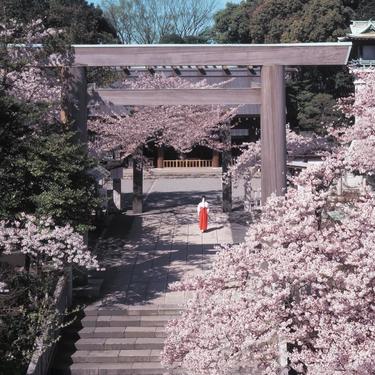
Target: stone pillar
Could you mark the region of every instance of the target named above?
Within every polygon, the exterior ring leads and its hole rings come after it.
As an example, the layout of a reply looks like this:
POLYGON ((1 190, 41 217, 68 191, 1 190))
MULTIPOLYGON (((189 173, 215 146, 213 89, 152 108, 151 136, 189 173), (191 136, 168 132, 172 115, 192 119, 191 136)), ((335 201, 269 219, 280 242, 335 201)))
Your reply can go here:
POLYGON ((220 168, 220 155, 218 151, 216 150, 212 150, 212 167, 218 168, 219 166, 220 168))
POLYGON ((280 196, 286 192, 286 132, 285 128, 286 122, 286 118, 285 114, 286 108, 285 83, 284 76, 284 66, 278 65, 267 65, 262 67, 261 74, 261 146, 262 150, 261 171, 261 186, 262 204, 264 204, 269 196, 273 193, 280 196))
POLYGON ((61 114, 60 115, 62 123, 73 130, 77 132, 77 140, 85 144, 87 143, 87 103, 88 99, 87 94, 87 87, 86 68, 81 66, 76 66, 72 67, 66 67, 62 68, 63 89, 61 114))
POLYGON ((133 209, 133 213, 137 214, 142 213, 143 209, 143 169, 142 152, 142 148, 139 148, 133 158, 133 200, 132 205, 133 209))
MULTIPOLYGON (((223 176, 227 172, 231 163, 231 141, 230 126, 228 123, 223 132, 223 142, 226 148, 222 153, 222 170, 223 176)), ((223 212, 230 212, 232 209, 232 183, 231 178, 224 178, 222 184, 222 206, 223 212)))
POLYGON ((113 200, 114 204, 119 211, 121 211, 125 210, 125 203, 124 194, 122 193, 121 186, 121 178, 114 178, 113 181, 113 200))
POLYGON ((163 146, 159 146, 158 148, 157 146, 157 168, 163 168, 164 156, 164 150, 163 146))

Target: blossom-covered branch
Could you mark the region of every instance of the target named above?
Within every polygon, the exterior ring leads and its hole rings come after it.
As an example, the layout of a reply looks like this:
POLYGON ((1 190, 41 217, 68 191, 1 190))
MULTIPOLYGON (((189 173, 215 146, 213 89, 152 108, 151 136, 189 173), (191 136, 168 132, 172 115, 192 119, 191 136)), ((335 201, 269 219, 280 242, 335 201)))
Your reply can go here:
MULTIPOLYGON (((114 149, 121 150, 125 156, 135 153, 136 149, 150 141, 154 141, 156 145, 170 146, 181 152, 189 152, 195 145, 204 145, 216 149, 222 149, 224 145, 219 138, 222 128, 235 114, 237 108, 218 106, 180 105, 169 106, 132 107, 120 114, 115 112, 99 114, 96 118, 89 120, 89 128, 95 135, 91 143, 91 149, 97 155, 114 149)), ((162 74, 149 75, 141 74, 136 80, 123 82, 122 87, 130 90, 135 89, 193 88, 197 89, 217 87, 218 85, 208 85, 205 79, 197 83, 192 83, 180 77, 167 77, 162 74)))
POLYGON ((50 263, 56 268, 60 268, 64 265, 73 264, 90 269, 99 269, 99 264, 96 257, 91 254, 86 245, 82 236, 74 231, 74 229, 68 224, 64 226, 58 226, 49 218, 38 219, 30 215, 21 215, 19 219, 12 222, 6 221, 0 221, 0 252, 7 254, 17 251, 27 254, 33 259, 39 262, 46 263, 50 263))
MULTIPOLYGON (((338 177, 346 173, 373 172, 375 167, 370 158, 357 158, 353 164, 353 148, 349 148, 349 142, 356 140, 371 142, 370 136, 375 130, 375 121, 369 121, 375 112, 375 107, 367 96, 373 96, 375 84, 374 72, 366 73, 360 97, 347 109, 347 115, 354 114, 357 122, 352 128, 341 128, 336 144, 318 165, 308 166, 295 180, 298 188, 290 187, 284 197, 271 196, 263 208, 261 218, 250 226, 244 244, 223 246, 216 256, 212 269, 201 276, 175 284, 174 289, 195 291, 180 319, 173 321, 168 327, 168 335, 163 354, 165 366, 181 366, 189 369, 189 374, 222 375, 241 370, 246 373, 277 374, 286 366, 302 374, 322 374, 333 375, 338 373, 358 375, 372 374, 375 364, 375 332, 373 325, 375 314, 373 303, 375 296, 375 195, 368 189, 346 197, 337 197, 333 188, 338 177), (281 355, 288 356, 288 365, 280 359, 281 355), (367 108, 357 108, 366 104, 367 108)), ((257 149, 253 148, 251 162, 258 162, 257 149)))
MULTIPOLYGON (((327 150, 332 150, 333 142, 327 137, 313 135, 308 137, 300 135, 286 128, 287 151, 288 157, 292 158, 295 157, 325 155, 327 150)), ((234 181, 238 181, 241 177, 249 181, 257 170, 259 170, 261 163, 261 140, 249 143, 245 143, 241 145, 241 154, 230 168, 228 173, 233 177, 234 181)))

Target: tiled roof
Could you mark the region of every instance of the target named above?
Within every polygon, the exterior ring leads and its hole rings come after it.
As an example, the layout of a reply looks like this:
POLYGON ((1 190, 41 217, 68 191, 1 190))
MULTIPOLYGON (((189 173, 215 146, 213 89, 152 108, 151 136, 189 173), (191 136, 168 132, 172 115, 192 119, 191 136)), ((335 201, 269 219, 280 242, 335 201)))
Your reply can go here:
POLYGON ((369 21, 352 21, 351 25, 350 26, 351 32, 352 33, 347 36, 352 37, 374 37, 375 39, 375 21, 371 20, 367 20, 369 21))

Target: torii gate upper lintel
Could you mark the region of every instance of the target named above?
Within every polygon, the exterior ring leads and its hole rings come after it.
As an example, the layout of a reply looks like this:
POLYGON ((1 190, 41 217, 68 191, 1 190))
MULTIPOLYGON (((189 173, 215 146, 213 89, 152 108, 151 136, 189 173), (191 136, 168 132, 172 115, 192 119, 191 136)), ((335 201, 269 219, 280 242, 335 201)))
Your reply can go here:
MULTIPOLYGON (((85 73, 85 66, 121 66, 125 67, 170 66, 224 66, 229 65, 261 66, 261 87, 242 89, 223 89, 172 90, 160 90, 148 92, 140 90, 125 91, 115 90, 97 90, 97 94, 104 100, 109 100, 118 104, 131 105, 192 104, 261 104, 261 130, 262 164, 261 190, 263 203, 272 192, 281 195, 286 191, 286 159, 285 110, 286 106, 284 73, 286 66, 331 65, 347 65, 352 42, 340 42, 338 43, 315 43, 216 45, 73 45, 74 55, 74 66, 68 69, 73 73, 69 76, 76 82, 69 87, 75 87, 67 94, 68 102, 78 102, 78 108, 69 111, 78 128, 85 132, 87 117, 81 114, 86 113, 87 101, 87 89, 85 73)), ((133 212, 142 212, 142 189, 134 190, 133 212)))

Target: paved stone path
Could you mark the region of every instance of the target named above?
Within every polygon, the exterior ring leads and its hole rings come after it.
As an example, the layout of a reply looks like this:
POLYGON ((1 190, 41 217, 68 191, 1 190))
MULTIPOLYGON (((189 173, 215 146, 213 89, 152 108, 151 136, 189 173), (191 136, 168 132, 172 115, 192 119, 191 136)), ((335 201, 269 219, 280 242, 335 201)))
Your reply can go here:
POLYGON ((210 259, 215 252, 215 246, 224 243, 240 242, 243 238, 246 228, 241 224, 229 223, 227 215, 222 213, 219 205, 211 204, 209 230, 203 234, 199 232, 195 205, 186 205, 182 207, 159 209, 157 200, 153 202, 151 197, 151 209, 142 215, 134 216, 132 227, 129 233, 119 240, 122 225, 127 225, 126 221, 118 217, 113 220, 110 230, 105 235, 110 238, 102 240, 103 258, 103 263, 107 270, 107 274, 103 288, 103 298, 99 303, 104 306, 119 304, 150 303, 157 304, 174 304, 183 302, 186 297, 182 292, 172 292, 167 290, 170 284, 181 279, 188 278, 208 268, 210 264, 210 259))
POLYGON ((188 293, 169 291, 170 284, 205 271, 209 268, 217 245, 242 241, 246 230, 241 213, 231 215, 231 220, 227 215, 222 213, 217 191, 205 192, 210 204, 209 230, 202 234, 198 228, 196 206, 202 192, 179 193, 167 194, 157 191, 149 193, 145 213, 137 216, 123 215, 114 216, 97 250, 106 269, 100 298, 85 308, 85 317, 81 320, 82 328, 69 335, 75 340, 65 352, 70 356, 55 366, 53 374, 91 375, 128 374, 166 374, 165 370, 160 363, 159 356, 162 349, 165 335, 164 325, 179 314, 183 303, 189 297, 188 293))

